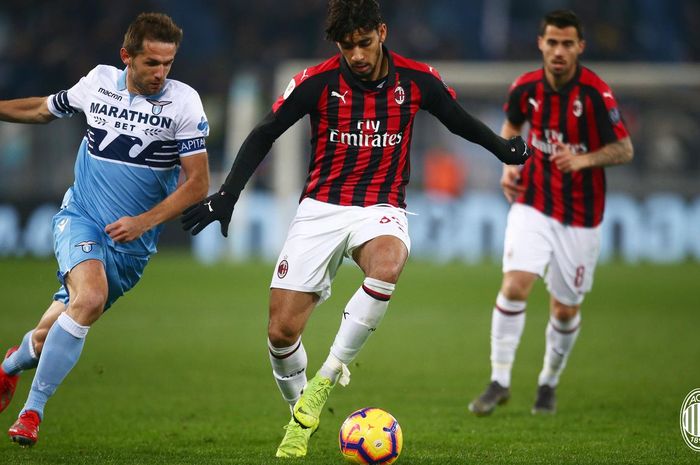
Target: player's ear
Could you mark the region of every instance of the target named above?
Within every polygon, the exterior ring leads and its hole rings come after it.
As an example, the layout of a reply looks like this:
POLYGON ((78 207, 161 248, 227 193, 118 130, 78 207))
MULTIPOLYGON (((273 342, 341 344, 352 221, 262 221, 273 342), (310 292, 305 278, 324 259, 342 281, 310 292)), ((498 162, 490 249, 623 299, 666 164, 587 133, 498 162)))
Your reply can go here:
POLYGON ((379 38, 379 42, 381 43, 385 42, 387 36, 388 30, 386 23, 381 23, 378 27, 379 38))
POLYGON ((585 40, 580 40, 579 43, 579 54, 583 53, 585 49, 586 44, 585 40))
POLYGON ((120 57, 123 63, 128 67, 131 63, 131 57, 125 48, 122 47, 120 50, 120 57))

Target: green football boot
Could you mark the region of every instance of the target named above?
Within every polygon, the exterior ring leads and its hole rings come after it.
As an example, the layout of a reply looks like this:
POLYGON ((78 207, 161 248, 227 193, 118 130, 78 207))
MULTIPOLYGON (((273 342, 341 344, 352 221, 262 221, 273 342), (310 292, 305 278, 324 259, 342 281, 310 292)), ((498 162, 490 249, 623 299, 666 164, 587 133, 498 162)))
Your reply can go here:
POLYGON ((301 425, 292 417, 289 423, 284 426, 286 432, 276 452, 276 457, 285 458, 289 458, 304 457, 307 453, 309 440, 316 430, 318 426, 311 428, 306 428, 301 425))
POLYGON ((314 428, 318 426, 322 410, 334 385, 330 379, 322 376, 317 373, 308 383, 301 396, 294 406, 293 411, 293 417, 303 426, 307 428, 314 428))

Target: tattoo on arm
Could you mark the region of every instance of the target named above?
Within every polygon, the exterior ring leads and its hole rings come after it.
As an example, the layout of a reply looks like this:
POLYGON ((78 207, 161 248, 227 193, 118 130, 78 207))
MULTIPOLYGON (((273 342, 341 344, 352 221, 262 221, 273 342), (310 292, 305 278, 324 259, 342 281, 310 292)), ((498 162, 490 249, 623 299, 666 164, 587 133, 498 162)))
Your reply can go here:
POLYGON ((600 167, 623 164, 630 162, 633 157, 633 147, 630 138, 626 136, 626 138, 607 144, 598 150, 587 154, 589 167, 600 167))

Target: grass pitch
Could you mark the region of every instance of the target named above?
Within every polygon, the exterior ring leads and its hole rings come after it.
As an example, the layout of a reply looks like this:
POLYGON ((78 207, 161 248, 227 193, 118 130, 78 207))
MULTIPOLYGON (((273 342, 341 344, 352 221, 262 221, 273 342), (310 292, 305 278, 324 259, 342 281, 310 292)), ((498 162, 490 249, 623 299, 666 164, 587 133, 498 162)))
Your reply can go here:
MULTIPOLYGON (((658 267, 609 264, 598 268, 594 289, 583 305, 583 328, 559 388, 559 412, 553 417, 532 417, 530 413, 543 354, 548 299, 540 283, 530 299, 526 327, 515 364, 511 402, 486 418, 476 418, 467 411, 467 403, 485 387, 489 374, 489 335, 491 310, 500 281, 499 266, 432 265, 410 261, 401 279, 386 317, 352 367, 352 384, 334 389, 307 458, 288 462, 323 465, 344 463, 337 446, 337 431, 345 416, 359 407, 379 406, 393 413, 404 431, 404 451, 396 464, 587 463, 699 463, 700 456, 685 445, 679 431, 679 408, 687 392, 700 385, 697 288, 700 268, 697 264, 658 267)), ((266 346, 267 300, 272 264, 201 266, 182 253, 162 253, 154 257, 138 287, 124 297, 90 330, 81 360, 48 404, 37 447, 24 450, 7 440, 0 442, 0 464, 256 464, 289 463, 273 457, 289 415, 271 375, 266 346)), ((56 287, 54 261, 0 260, 0 286, 4 300, 0 323, 0 347, 15 345, 40 316, 56 287)), ((354 266, 341 268, 330 300, 316 310, 304 335, 312 375, 323 361, 334 336, 344 304, 358 286, 362 275, 354 266)), ((12 423, 31 385, 32 372, 23 375, 14 402, 0 416, 2 431, 12 423)))

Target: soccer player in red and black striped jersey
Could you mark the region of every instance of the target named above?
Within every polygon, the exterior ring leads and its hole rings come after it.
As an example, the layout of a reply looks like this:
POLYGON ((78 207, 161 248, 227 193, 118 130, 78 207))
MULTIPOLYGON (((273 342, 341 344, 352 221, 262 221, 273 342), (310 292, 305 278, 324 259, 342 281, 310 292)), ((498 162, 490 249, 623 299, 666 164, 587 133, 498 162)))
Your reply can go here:
POLYGON ((579 310, 586 292, 590 291, 599 251, 600 229, 605 204, 605 175, 602 167, 627 163, 633 158, 633 148, 614 96, 608 85, 591 70, 579 64, 578 58, 585 48, 581 22, 572 11, 557 10, 546 15, 541 23, 538 44, 544 63, 543 68, 523 74, 512 84, 505 107, 506 117, 501 133, 505 137, 520 135, 525 122, 529 123, 529 142, 534 152, 522 168, 505 166, 501 182, 506 198, 513 203, 509 212, 504 248, 502 285, 492 314, 491 343, 492 377, 487 389, 468 406, 476 415, 487 415, 509 398, 512 365, 524 326, 526 302, 535 281, 543 276, 550 294, 550 318, 547 326, 544 365, 538 380, 538 390, 532 413, 555 413, 555 388, 580 329, 581 318, 579 310))
POLYGON ((337 44, 340 53, 295 75, 270 112, 245 140, 221 190, 183 213, 183 227, 195 234, 217 219, 225 236, 233 209, 242 189, 275 140, 299 119, 309 114, 311 126, 311 150, 309 168, 297 213, 291 226, 272 279, 269 310, 268 345, 274 378, 293 413, 276 456, 295 457, 306 455, 309 437, 318 426, 320 413, 333 386, 339 381, 343 386, 349 380, 347 368, 383 317, 410 250, 405 195, 410 173, 409 153, 415 114, 422 108, 434 114, 450 131, 486 148, 507 164, 522 164, 530 154, 521 137, 501 138, 459 106, 454 92, 431 66, 405 58, 386 49, 387 28, 376 0, 330 0, 327 22, 327 38, 337 44), (345 308, 341 324, 327 359, 314 378, 307 382, 307 356, 300 336, 313 309, 330 296, 330 284, 345 256, 354 260, 366 275, 364 281, 345 308))

